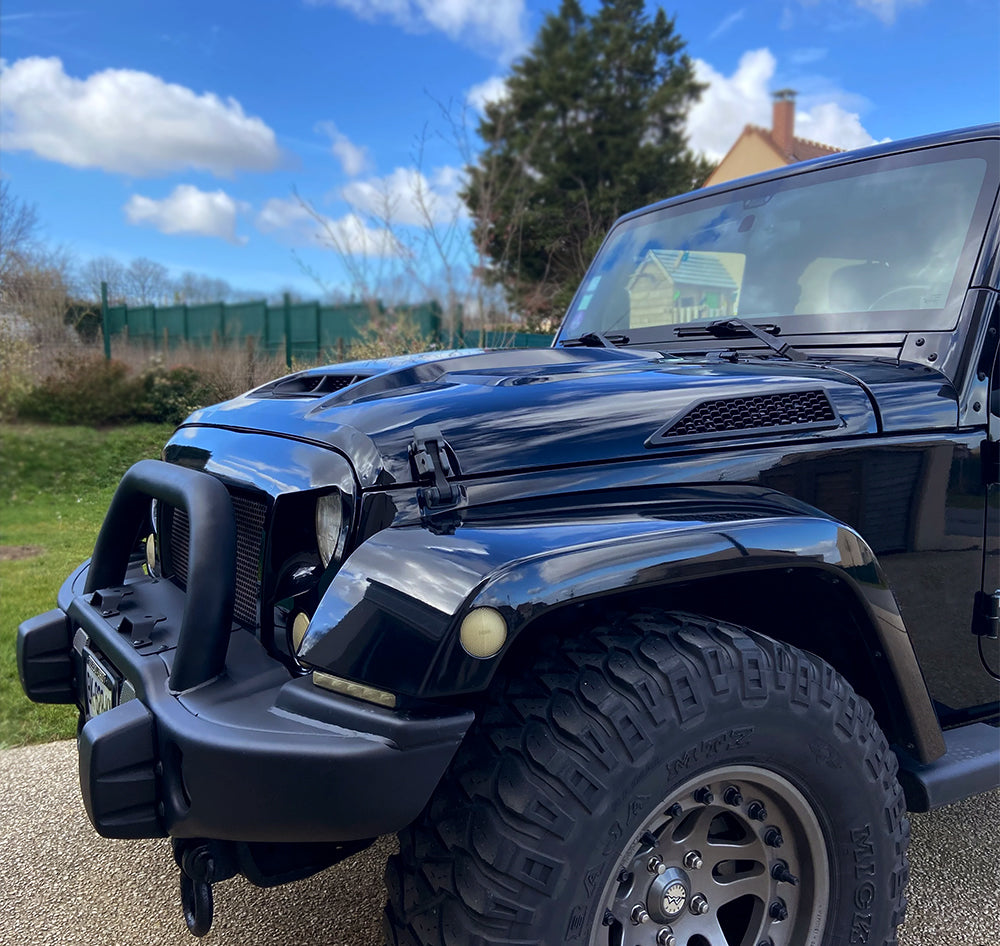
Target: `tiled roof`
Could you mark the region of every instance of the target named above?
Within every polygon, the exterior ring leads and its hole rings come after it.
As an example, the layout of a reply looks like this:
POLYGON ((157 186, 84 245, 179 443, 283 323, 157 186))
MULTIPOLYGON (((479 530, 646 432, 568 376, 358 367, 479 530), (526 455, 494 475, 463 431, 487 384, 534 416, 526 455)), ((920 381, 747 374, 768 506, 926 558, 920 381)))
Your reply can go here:
POLYGON ((650 250, 649 254, 661 265, 675 283, 724 290, 737 290, 737 285, 721 263, 710 255, 698 253, 691 255, 684 251, 668 250, 650 250))
POLYGON ((784 153, 790 163, 808 160, 823 156, 841 153, 844 149, 838 148, 795 136, 792 138, 793 149, 791 153, 783 152, 777 143, 771 131, 756 125, 747 125, 746 130, 751 131, 763 137, 780 153, 784 153))

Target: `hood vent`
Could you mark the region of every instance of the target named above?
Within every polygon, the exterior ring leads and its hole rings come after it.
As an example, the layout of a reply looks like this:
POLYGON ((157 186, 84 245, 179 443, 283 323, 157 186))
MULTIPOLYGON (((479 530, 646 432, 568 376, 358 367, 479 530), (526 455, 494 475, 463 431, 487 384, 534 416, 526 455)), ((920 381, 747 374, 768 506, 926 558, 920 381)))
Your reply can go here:
POLYGON ((369 376, 357 374, 299 374, 280 379, 265 385, 251 393, 250 397, 271 398, 318 398, 332 394, 360 381, 366 380, 369 376))
POLYGON ((841 420, 823 389, 725 398, 702 402, 660 429, 647 440, 646 446, 654 446, 737 435, 742 436, 779 431, 783 433, 834 428, 840 426, 841 420))

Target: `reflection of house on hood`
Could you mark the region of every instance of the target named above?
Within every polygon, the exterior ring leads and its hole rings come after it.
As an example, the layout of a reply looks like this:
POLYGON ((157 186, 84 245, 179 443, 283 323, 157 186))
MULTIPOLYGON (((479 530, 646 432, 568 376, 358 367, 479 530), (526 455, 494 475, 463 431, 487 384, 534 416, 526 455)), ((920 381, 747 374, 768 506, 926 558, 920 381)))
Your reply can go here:
POLYGON ((695 251, 657 250, 650 249, 636 270, 627 285, 630 301, 630 326, 635 327, 693 321, 700 318, 725 318, 735 315, 738 290, 737 282, 715 254, 695 251))

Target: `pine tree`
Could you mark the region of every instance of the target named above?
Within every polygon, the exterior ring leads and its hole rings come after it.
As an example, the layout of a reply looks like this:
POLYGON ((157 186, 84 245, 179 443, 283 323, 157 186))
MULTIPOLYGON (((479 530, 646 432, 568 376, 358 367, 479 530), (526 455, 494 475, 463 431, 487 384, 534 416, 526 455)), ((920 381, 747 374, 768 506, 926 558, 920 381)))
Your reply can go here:
POLYGON ((529 52, 512 67, 505 98, 488 104, 478 130, 485 146, 475 165, 468 169, 468 184, 463 196, 473 218, 473 238, 491 264, 485 276, 503 285, 511 303, 533 328, 550 328, 565 309, 581 276, 612 222, 624 211, 700 186, 712 167, 689 152, 683 133, 684 115, 702 92, 673 21, 659 9, 651 20, 644 12, 644 0, 603 0, 596 14, 586 15, 577 0, 563 0, 559 12, 547 16, 529 52))

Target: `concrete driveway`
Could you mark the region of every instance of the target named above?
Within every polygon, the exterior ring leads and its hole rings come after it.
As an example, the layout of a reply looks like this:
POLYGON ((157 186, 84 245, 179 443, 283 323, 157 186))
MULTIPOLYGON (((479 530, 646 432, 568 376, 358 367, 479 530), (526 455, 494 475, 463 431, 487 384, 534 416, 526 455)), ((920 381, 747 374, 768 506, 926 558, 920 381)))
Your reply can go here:
MULTIPOLYGON (((177 877, 167 841, 126 842, 102 839, 93 832, 83 810, 77 786, 75 744, 64 742, 0 752, 0 943, 16 946, 191 946, 197 941, 188 935, 180 912, 177 877)), ((1000 791, 931 814, 914 816, 909 914, 900 939, 901 946, 995 946, 1000 940, 1000 791)), ((201 942, 215 946, 312 946, 379 946, 382 899, 382 861, 395 842, 387 837, 371 849, 303 882, 269 890, 261 890, 238 878, 215 887, 216 919, 212 930, 201 942)))

